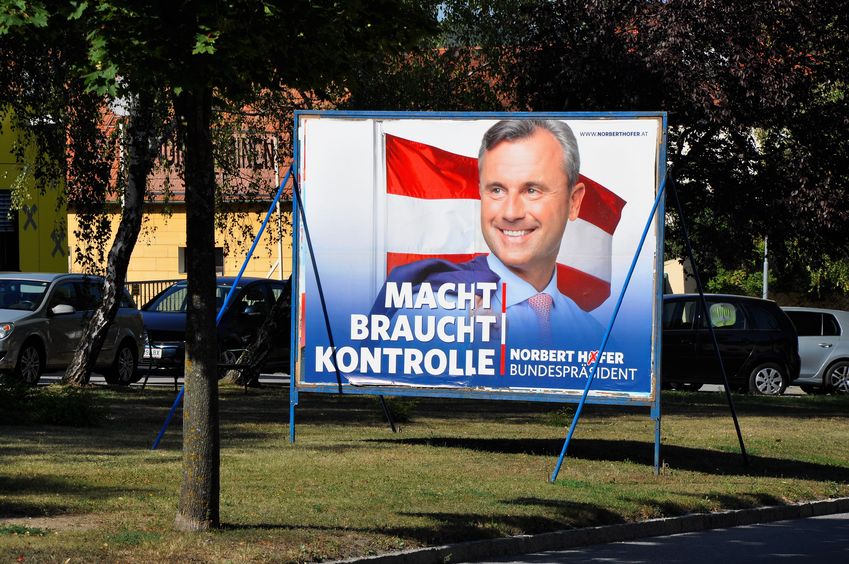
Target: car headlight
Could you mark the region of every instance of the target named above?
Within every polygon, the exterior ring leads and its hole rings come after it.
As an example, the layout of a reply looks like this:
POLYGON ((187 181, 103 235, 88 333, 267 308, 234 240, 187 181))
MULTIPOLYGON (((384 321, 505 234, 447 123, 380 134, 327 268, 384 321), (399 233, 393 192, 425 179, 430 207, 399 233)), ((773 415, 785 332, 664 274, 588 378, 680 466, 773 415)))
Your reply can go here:
POLYGON ((0 340, 7 338, 12 332, 14 328, 14 324, 9 322, 10 323, 0 323, 0 340))

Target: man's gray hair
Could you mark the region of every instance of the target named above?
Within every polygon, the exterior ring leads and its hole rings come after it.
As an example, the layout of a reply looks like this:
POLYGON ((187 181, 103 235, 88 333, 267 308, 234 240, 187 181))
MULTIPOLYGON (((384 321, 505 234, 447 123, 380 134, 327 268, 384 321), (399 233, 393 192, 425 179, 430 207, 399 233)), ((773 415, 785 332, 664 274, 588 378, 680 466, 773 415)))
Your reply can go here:
POLYGON ((478 157, 479 172, 481 171, 485 152, 490 150, 503 141, 510 142, 527 138, 533 135, 537 130, 542 129, 548 131, 557 139, 563 150, 563 168, 567 177, 568 187, 570 191, 578 181, 580 166, 580 157, 576 139, 571 129, 565 122, 557 120, 522 119, 501 120, 495 124, 484 134, 478 157))

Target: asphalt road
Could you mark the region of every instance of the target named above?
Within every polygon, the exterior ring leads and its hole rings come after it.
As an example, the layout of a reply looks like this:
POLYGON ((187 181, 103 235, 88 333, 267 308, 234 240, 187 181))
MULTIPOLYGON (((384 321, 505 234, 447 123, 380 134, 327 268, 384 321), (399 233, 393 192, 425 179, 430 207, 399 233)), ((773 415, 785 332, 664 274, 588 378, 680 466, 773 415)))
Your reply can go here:
POLYGON ((815 562, 819 564, 844 564, 849 562, 849 513, 844 513, 761 524, 650 538, 633 541, 590 546, 560 551, 552 551, 484 561, 522 564, 592 562, 617 563, 647 563, 725 564, 759 562, 815 562))

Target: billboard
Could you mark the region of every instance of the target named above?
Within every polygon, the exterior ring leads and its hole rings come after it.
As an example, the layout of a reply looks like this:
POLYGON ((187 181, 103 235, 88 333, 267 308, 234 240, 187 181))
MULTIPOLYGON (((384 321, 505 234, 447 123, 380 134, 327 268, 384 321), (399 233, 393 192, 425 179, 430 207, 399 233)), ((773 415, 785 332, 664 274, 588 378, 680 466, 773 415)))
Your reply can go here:
POLYGON ((586 386, 590 365, 597 362, 590 401, 651 403, 654 399, 662 250, 662 222, 650 216, 662 178, 665 136, 665 114, 507 114, 300 112, 296 115, 296 171, 305 221, 298 222, 295 264, 295 387, 305 391, 368 391, 431 395, 474 395, 576 402, 586 386), (598 351, 646 224, 650 228, 605 350, 598 351))

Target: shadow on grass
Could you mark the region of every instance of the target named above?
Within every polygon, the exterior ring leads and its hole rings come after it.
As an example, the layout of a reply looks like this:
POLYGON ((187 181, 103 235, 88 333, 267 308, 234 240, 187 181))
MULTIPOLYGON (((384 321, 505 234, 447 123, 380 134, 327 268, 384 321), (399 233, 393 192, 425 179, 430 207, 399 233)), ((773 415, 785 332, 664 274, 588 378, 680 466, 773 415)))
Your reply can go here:
MULTIPOLYGON (((428 519, 433 522, 429 526, 346 527, 344 531, 394 536, 414 541, 423 545, 435 546, 442 544, 503 537, 510 534, 536 534, 561 530, 624 523, 621 515, 603 506, 596 504, 531 497, 524 497, 502 501, 513 508, 524 506, 544 508, 546 515, 517 515, 514 508, 510 513, 481 514, 457 512, 421 512, 409 511, 398 513, 403 516, 428 519)), ((783 504, 780 499, 766 495, 725 495, 711 496, 711 500, 725 508, 736 509, 783 504)), ((339 531, 338 528, 323 526, 259 524, 224 524, 223 529, 240 530, 262 529, 267 530, 290 530, 339 531)), ((651 509, 657 516, 675 516, 690 513, 693 509, 671 502, 638 498, 637 502, 651 509)))
MULTIPOLYGON (((563 519, 569 519, 583 527, 613 524, 624 522, 621 516, 614 512, 600 512, 594 506, 586 504, 577 504, 561 500, 530 497, 507 501, 512 505, 542 507, 554 512, 563 519)), ((620 497, 621 501, 626 501, 650 510, 644 514, 662 517, 671 517, 684 515, 696 512, 709 512, 707 505, 702 509, 698 509, 698 504, 686 505, 667 500, 659 500, 648 497, 620 497)), ((764 494, 744 494, 738 495, 719 494, 708 496, 714 507, 718 505, 724 509, 743 509, 785 504, 780 498, 764 494)), ((691 497, 705 500, 705 494, 681 494, 685 497, 691 497)))
MULTIPOLYGON (((694 494, 678 493, 679 496, 688 497, 702 501, 703 509, 697 510, 706 512, 717 505, 727 510, 751 509, 760 507, 784 505, 786 503, 779 497, 762 493, 749 493, 734 495, 716 492, 694 494)), ((646 497, 625 497, 621 499, 656 509, 655 514, 666 516, 674 516, 683 515, 694 511, 693 505, 687 506, 670 501, 663 501, 646 497)))
MULTIPOLYGON (((60 515, 68 513, 77 501, 81 501, 126 495, 126 488, 109 488, 91 485, 82 481, 74 481, 48 476, 26 477, 16 477, 0 476, 0 497, 5 498, 0 504, 0 519, 20 517, 40 517, 60 515), (61 491, 63 502, 53 502, 40 500, 36 503, 14 499, 15 497, 49 495, 54 494, 61 491)), ((145 491, 144 488, 134 488, 138 491, 145 491)))
MULTIPOLYGON (((533 534, 570 528, 619 523, 623 522, 622 516, 599 505, 563 501, 559 502, 541 499, 505 500, 512 508, 518 505, 549 505, 550 516, 532 515, 518 515, 514 513, 490 514, 435 512, 398 512, 400 516, 422 518, 433 521, 429 526, 346 527, 344 531, 394 536, 415 541, 424 545, 431 545, 502 537, 506 534, 533 534)), ((301 525, 262 524, 223 524, 222 528, 232 530, 290 530, 339 531, 337 527, 301 525)))
MULTIPOLYGON (((545 423, 554 416, 560 423, 574 412, 575 404, 519 401, 500 401, 479 399, 414 397, 404 399, 412 422, 420 418, 434 418, 448 421, 465 419, 496 420, 502 423, 545 423)), ((310 393, 301 391, 295 418, 298 424, 358 424, 385 425, 382 408, 376 396, 345 394, 310 393)), ((288 424, 289 404, 289 386, 268 385, 245 394, 239 387, 223 387, 220 391, 221 422, 288 424)), ((741 417, 766 415, 770 417, 834 417, 849 420, 849 396, 800 396, 762 397, 734 394, 734 402, 741 417)), ((127 389, 102 389, 103 398, 116 418, 120 418, 120 423, 131 421, 134 429, 150 428, 154 436, 164 421, 176 394, 169 390, 153 389, 143 391, 135 387, 127 389)), ((688 392, 664 391, 662 395, 663 412, 667 416, 729 417, 729 411, 724 394, 712 392, 688 392)), ((592 405, 584 413, 584 418, 591 419, 647 414, 647 407, 592 405)), ((179 409, 171 427, 180 426, 181 413, 179 409)))
MULTIPOLYGON (((82 457, 107 455, 111 457, 136 456, 149 450, 152 442, 156 435, 156 431, 142 427, 130 429, 120 421, 100 428, 77 429, 73 428, 41 425, 29 427, 21 426, 8 426, 0 427, 0 432, 7 441, 16 441, 11 445, 3 444, 0 453, 0 461, 22 456, 78 456, 82 457)), ((176 433, 181 432, 181 425, 176 428, 176 433)))
MULTIPOLYGON (((661 456, 664 463, 674 470, 685 470, 720 475, 751 475, 825 481, 845 481, 847 468, 794 460, 754 456, 749 455, 749 467, 744 466, 741 455, 736 452, 729 452, 674 445, 662 445, 661 456)), ((522 454, 558 457, 563 445, 563 440, 525 438, 503 439, 440 437, 424 438, 388 439, 368 439, 369 442, 388 443, 464 449, 503 454, 522 454)), ((566 460, 573 458, 602 461, 629 462, 654 466, 654 443, 622 440, 584 439, 572 439, 566 460)))
MULTIPOLYGON (((413 421, 422 417, 448 420, 465 419, 495 420, 505 423, 542 422, 546 416, 560 412, 573 413, 576 405, 572 403, 561 403, 485 400, 481 399, 416 397, 406 399, 411 403, 410 414, 413 421)), ((763 416, 787 418, 818 417, 833 417, 849 419, 849 396, 791 396, 769 397, 734 394, 733 401, 740 416, 763 416)), ((296 416, 298 423, 324 424, 366 422, 373 423, 383 421, 382 410, 375 396, 306 393, 301 392, 296 416)), ((662 406, 665 416, 694 416, 730 418, 729 408, 724 394, 715 392, 688 392, 664 391, 662 395, 662 406)), ((647 407, 633 406, 590 405, 584 413, 583 418, 610 417, 647 413, 647 407)), ((288 398, 277 392, 270 393, 278 393, 274 409, 288 408, 288 398)), ((232 395, 228 401, 241 401, 232 395)), ((256 401, 261 396, 255 396, 250 401, 256 401)), ((289 422, 285 416, 280 421, 289 422)), ((567 417, 561 413, 558 418, 567 417)))
MULTIPOLYGON (((399 401, 406 404, 412 421, 422 418, 432 418, 446 420, 458 420, 476 419, 485 421, 496 420, 502 423, 538 423, 541 416, 561 409, 564 404, 554 403, 518 401, 498 401, 475 399, 411 397, 388 397, 390 405, 399 401)), ((299 399, 296 418, 297 423, 328 424, 363 422, 373 424, 386 424, 382 408, 377 396, 372 396, 349 394, 338 395, 334 394, 302 393, 299 399)))
MULTIPOLYGON (((849 417, 849 395, 815 395, 771 397, 740 394, 732 394, 732 399, 739 414, 748 416, 767 415, 771 417, 832 417, 845 418, 849 417)), ((729 407, 724 393, 712 392, 689 392, 663 391, 662 396, 662 407, 665 415, 701 415, 730 417, 729 407)))
POLYGON ((6 500, 0 504, 0 520, 27 517, 49 517, 66 514, 71 510, 68 505, 41 502, 37 503, 31 503, 12 500, 6 500))

